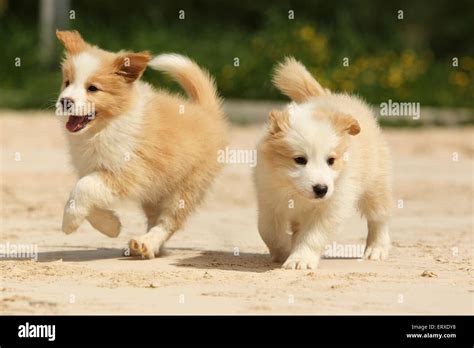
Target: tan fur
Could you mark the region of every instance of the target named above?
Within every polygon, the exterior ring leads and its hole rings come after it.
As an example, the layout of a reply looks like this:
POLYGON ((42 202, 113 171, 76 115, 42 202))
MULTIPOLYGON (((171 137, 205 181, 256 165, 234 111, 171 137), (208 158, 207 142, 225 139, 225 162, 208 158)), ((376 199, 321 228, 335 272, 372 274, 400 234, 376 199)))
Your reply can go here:
POLYGON ((202 70, 198 65, 191 61, 185 61, 185 58, 181 56, 173 54, 164 54, 154 59, 150 62, 149 66, 153 68, 164 72, 177 81, 182 87, 190 98, 204 107, 213 111, 218 113, 221 108, 221 101, 217 94, 214 80, 207 72, 202 70))
POLYGON ((364 256, 372 260, 384 259, 388 254, 389 245, 388 224, 392 206, 390 157, 388 148, 372 113, 367 105, 356 97, 347 95, 326 93, 301 64, 292 58, 288 58, 284 63, 278 65, 274 81, 277 87, 300 104, 292 104, 282 111, 272 111, 269 116, 268 132, 258 145, 258 163, 254 174, 259 208, 259 232, 276 261, 284 262, 283 267, 289 269, 315 268, 328 240, 335 235, 343 221, 352 214, 353 208, 357 208, 368 220, 367 245, 364 256), (325 170, 333 176, 334 188, 329 197, 318 199, 301 192, 301 185, 306 184, 300 176, 290 178, 289 173, 296 170, 300 173, 313 173, 317 176, 320 170, 325 170), (306 149, 308 154, 317 153, 314 158, 309 156, 306 166, 295 164, 294 158, 302 155, 301 149, 306 149), (327 158, 335 158, 334 164, 330 166, 323 162, 327 158), (315 164, 319 155, 323 164, 315 164), (288 228, 294 233, 290 237, 287 232, 288 228), (274 127, 283 121, 284 126, 274 127), (336 141, 332 146, 329 141, 336 141))
POLYGON ((298 103, 304 102, 313 97, 326 94, 327 92, 312 76, 303 65, 302 65, 292 57, 287 57, 284 62, 279 64, 275 70, 275 73, 273 77, 273 82, 278 89, 292 100, 298 103))
POLYGON ((59 41, 62 43, 69 54, 76 54, 88 48, 89 46, 82 38, 78 31, 56 31, 56 35, 59 41))
POLYGON ((125 80, 132 82, 139 78, 140 78, 146 67, 151 58, 150 54, 147 52, 141 52, 137 53, 129 52, 119 52, 119 57, 116 58, 112 66, 116 70, 116 74, 125 78, 125 80))
POLYGON ((212 79, 193 62, 183 57, 184 67, 166 66, 167 71, 180 82, 189 94, 190 100, 161 90, 156 90, 139 79, 150 58, 147 52, 137 53, 123 52, 111 53, 89 45, 83 45, 81 51, 67 41, 71 37, 77 42, 77 36, 60 32, 58 36, 66 47, 74 47, 73 53, 68 51, 63 67, 64 79, 74 79, 74 73, 71 59, 77 54, 85 51, 99 58, 101 63, 99 69, 90 76, 87 83, 93 83, 103 91, 88 94, 88 99, 96 104, 97 116, 87 125, 88 131, 78 134, 67 133, 72 160, 80 178, 69 199, 76 201, 74 210, 66 205, 62 229, 67 233, 74 232, 85 217, 97 229, 110 236, 119 235, 120 223, 110 207, 120 200, 131 199, 141 204, 148 221, 148 233, 130 241, 131 253, 151 259, 159 253, 164 242, 177 230, 182 227, 187 218, 201 202, 213 179, 222 167, 217 160, 217 152, 227 145, 227 123, 212 79), (127 57, 130 65, 124 66, 127 57), (198 80, 195 84, 188 82, 198 80))
POLYGON ((272 110, 269 114, 269 133, 274 135, 277 134, 282 131, 286 130, 289 126, 288 113, 284 112, 281 112, 277 110, 272 110))

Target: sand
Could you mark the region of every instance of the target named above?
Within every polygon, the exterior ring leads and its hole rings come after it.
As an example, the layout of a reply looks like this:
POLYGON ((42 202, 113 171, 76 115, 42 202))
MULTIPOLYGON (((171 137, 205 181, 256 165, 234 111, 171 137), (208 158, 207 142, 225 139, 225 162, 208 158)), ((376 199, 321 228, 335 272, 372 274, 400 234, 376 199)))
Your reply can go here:
MULTIPOLYGON (((0 258, 0 312, 10 314, 312 314, 472 314, 474 285, 472 274, 474 128, 386 130, 386 135, 393 153, 396 200, 404 200, 395 211, 391 226, 393 246, 389 260, 380 262, 338 258, 323 259, 316 271, 288 271, 271 262, 256 227, 256 207, 250 165, 229 163, 215 184, 205 204, 169 242, 164 255, 151 261, 123 256, 129 238, 145 232, 144 218, 137 208, 129 204, 118 210, 124 227, 119 237, 110 240, 86 223, 74 234, 67 236, 60 231, 62 210, 76 179, 69 164, 63 135, 55 116, 49 113, 5 112, 0 112, 1 146, 1 197, 0 245, 33 245, 37 247, 38 261, 0 258)), ((365 220, 355 216, 346 223, 336 242, 340 245, 358 246, 364 244, 366 232, 365 220)), ((259 137, 261 125, 233 128, 231 149, 252 148, 259 137)))

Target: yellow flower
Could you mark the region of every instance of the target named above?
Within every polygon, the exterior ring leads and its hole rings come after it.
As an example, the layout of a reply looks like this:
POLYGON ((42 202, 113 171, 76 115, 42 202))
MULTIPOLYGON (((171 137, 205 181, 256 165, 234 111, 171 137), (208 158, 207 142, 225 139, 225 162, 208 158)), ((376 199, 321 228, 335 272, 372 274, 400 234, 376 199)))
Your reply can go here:
POLYGON ((402 64, 407 67, 411 67, 412 66, 416 58, 412 51, 407 51, 403 53, 401 57, 402 64))
POLYGON ((393 88, 397 88, 398 87, 402 84, 403 80, 403 78, 401 70, 398 68, 393 67, 389 70, 388 77, 388 85, 393 88))
POLYGON ((362 58, 358 58, 355 63, 356 66, 359 67, 360 70, 366 70, 369 65, 369 63, 368 59, 362 58))
POLYGON ((299 31, 299 35, 302 40, 307 41, 311 41, 311 40, 315 35, 314 29, 312 27, 308 26, 303 26, 299 31))
POLYGON ((451 83, 459 87, 463 88, 467 86, 469 82, 469 79, 466 73, 458 71, 458 72, 451 73, 449 78, 451 83))
POLYGON ((460 58, 460 64, 461 68, 462 68, 469 71, 474 70, 474 59, 471 57, 467 56, 460 58))

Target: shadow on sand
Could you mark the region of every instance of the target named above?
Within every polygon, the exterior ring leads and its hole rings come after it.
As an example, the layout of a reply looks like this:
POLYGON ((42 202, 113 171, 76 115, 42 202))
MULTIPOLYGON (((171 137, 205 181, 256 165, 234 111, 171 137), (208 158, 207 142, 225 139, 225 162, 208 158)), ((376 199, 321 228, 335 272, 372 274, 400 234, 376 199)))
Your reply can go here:
MULTIPOLYGON (((166 248, 160 257, 161 259, 171 258, 171 265, 187 268, 228 270, 233 271, 263 273, 281 266, 277 263, 272 262, 269 254, 247 253, 241 252, 237 255, 229 251, 223 251, 203 250, 191 248, 166 248)), ((140 257, 125 256, 124 249, 118 248, 98 248, 92 249, 88 246, 47 246, 53 248, 60 248, 63 250, 46 251, 38 253, 38 262, 52 262, 60 260, 64 262, 83 262, 110 259, 116 259, 120 261, 140 261, 147 262, 140 257)), ((3 258, 0 260, 19 260, 16 258, 3 258)))
POLYGON ((91 249, 90 247, 80 246, 51 246, 52 247, 66 249, 68 250, 47 251, 38 253, 38 262, 49 262, 56 261, 61 259, 65 262, 79 262, 99 260, 108 259, 119 259, 124 257, 124 250, 119 248, 99 248, 91 249))
MULTIPOLYGON (((235 271, 246 272, 254 272, 259 273, 266 272, 279 267, 279 264, 272 262, 270 257, 268 254, 246 253, 241 252, 237 255, 231 252, 215 251, 208 250, 206 251, 200 251, 200 255, 179 259, 178 262, 172 264, 181 267, 188 267, 202 269, 211 269, 235 271)), ((184 250, 182 249, 175 248, 173 249, 168 249, 170 253, 176 250, 184 250)), ((198 251, 194 249, 187 249, 189 250, 198 251)))

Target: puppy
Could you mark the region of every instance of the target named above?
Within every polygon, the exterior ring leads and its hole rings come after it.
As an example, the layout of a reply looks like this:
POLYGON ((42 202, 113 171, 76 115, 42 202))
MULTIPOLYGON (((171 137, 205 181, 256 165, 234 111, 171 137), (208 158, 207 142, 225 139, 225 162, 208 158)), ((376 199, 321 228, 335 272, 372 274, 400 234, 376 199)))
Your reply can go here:
POLYGON ((378 126, 368 106, 358 98, 344 94, 333 94, 323 88, 300 63, 292 58, 288 58, 276 68, 273 81, 278 89, 294 101, 283 110, 274 110, 269 113, 268 130, 258 146, 258 163, 254 173, 259 209, 258 227, 260 234, 275 261, 283 262, 283 269, 313 269, 317 267, 321 254, 330 237, 339 230, 343 220, 351 215, 355 206, 368 219, 368 236, 364 257, 373 260, 383 259, 387 257, 390 244, 388 222, 392 204, 389 150, 378 126))
POLYGON ((64 210, 62 229, 67 234, 72 233, 87 219, 93 227, 110 237, 116 237, 120 232, 121 224, 111 207, 117 202, 128 199, 138 202, 142 207, 148 221, 148 233, 129 241, 131 253, 150 259, 158 255, 163 244, 176 230, 180 229, 187 218, 203 199, 204 195, 222 165, 217 160, 217 151, 225 147, 227 136, 227 124, 213 79, 188 58, 174 54, 165 54, 152 58, 148 52, 135 53, 122 51, 117 53, 112 53, 86 43, 77 31, 58 31, 56 35, 65 48, 66 56, 62 64, 63 84, 57 103, 58 110, 67 117, 63 117, 73 165, 79 176, 64 210), (139 79, 147 66, 167 73, 181 85, 188 95, 189 100, 155 88, 139 79))

